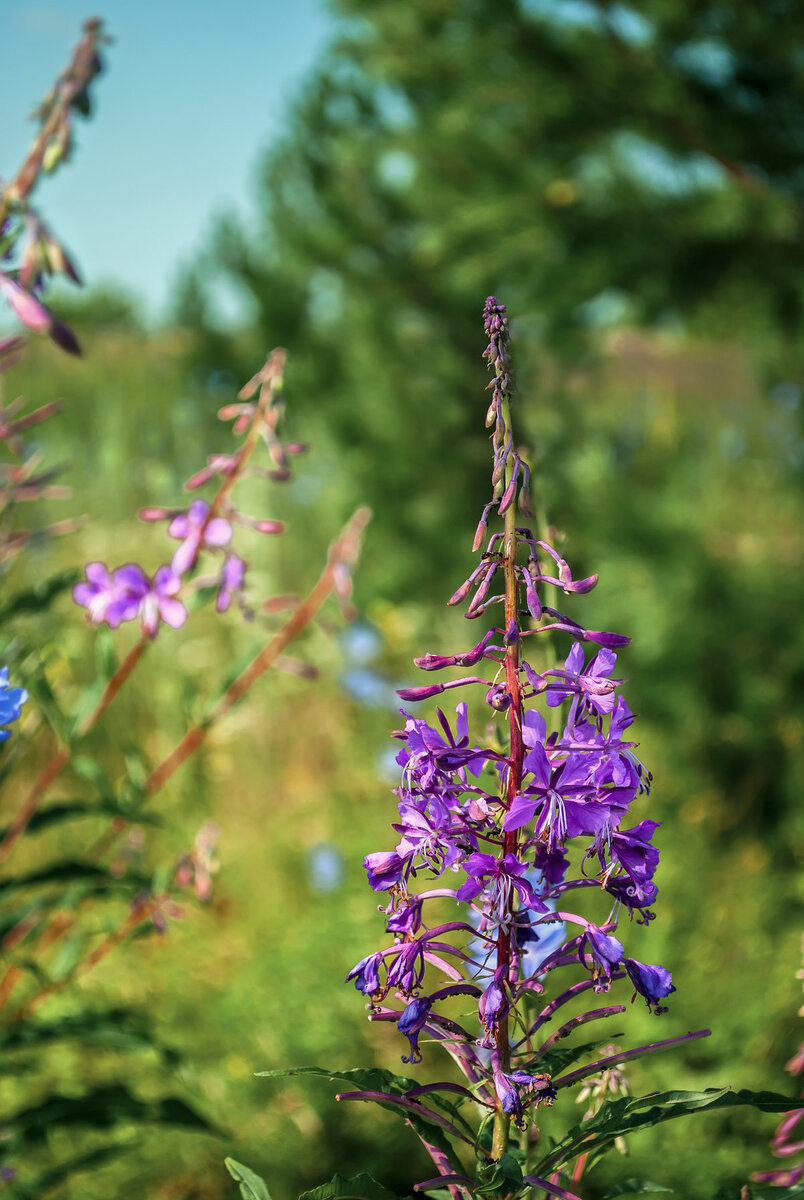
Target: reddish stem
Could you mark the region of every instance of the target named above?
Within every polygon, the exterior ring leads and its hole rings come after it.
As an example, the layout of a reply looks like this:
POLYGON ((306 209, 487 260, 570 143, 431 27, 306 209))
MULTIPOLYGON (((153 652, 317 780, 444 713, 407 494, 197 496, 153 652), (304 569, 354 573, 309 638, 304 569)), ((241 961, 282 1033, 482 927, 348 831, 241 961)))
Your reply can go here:
MULTIPOLYGON (((63 747, 56 752, 35 782, 0 844, 0 864, 6 860, 25 831, 41 800, 71 759, 71 749, 63 747)), ((132 648, 109 681, 97 705, 76 731, 75 738, 80 740, 96 725, 109 707, 135 668, 150 642, 144 635, 132 648)))
MULTIPOLYGON (((166 758, 152 772, 145 783, 143 799, 147 799, 155 795, 205 740, 210 731, 245 695, 258 678, 268 670, 287 647, 313 619, 336 586, 339 572, 345 561, 353 561, 358 549, 360 536, 371 515, 367 509, 359 509, 349 521, 332 547, 324 570, 310 593, 279 631, 242 672, 200 722, 186 733, 166 758)), ((102 854, 112 846, 130 824, 118 818, 94 849, 95 854, 102 854)))

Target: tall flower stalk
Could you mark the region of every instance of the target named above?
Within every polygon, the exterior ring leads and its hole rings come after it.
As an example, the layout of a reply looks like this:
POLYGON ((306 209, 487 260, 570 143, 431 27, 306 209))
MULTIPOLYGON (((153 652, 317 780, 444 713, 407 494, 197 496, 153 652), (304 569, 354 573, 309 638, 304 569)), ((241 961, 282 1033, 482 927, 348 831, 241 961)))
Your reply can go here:
MULTIPOLYGON (((365 864, 371 889, 389 897, 384 909, 391 942, 361 960, 347 976, 368 999, 371 1019, 395 1022, 410 1044, 406 1062, 420 1062, 423 1036, 447 1050, 465 1075, 465 1085, 445 1082, 403 1093, 394 1102, 443 1127, 445 1118, 429 1105, 441 1089, 475 1101, 486 1115, 478 1142, 489 1164, 519 1173, 519 1182, 566 1198, 559 1176, 577 1160, 571 1179, 577 1182, 586 1158, 580 1151, 544 1155, 531 1176, 523 1131, 536 1123, 539 1105, 553 1105, 564 1089, 623 1061, 709 1033, 705 1030, 626 1050, 567 1072, 573 1056, 555 1046, 576 1028, 626 1011, 623 1004, 584 1005, 622 981, 659 1016, 674 988, 669 970, 631 957, 616 934, 623 911, 645 926, 653 919, 659 854, 652 841, 658 824, 643 812, 652 777, 640 761, 630 730, 634 717, 619 690, 616 652, 631 640, 618 633, 595 631, 547 602, 556 590, 570 597, 590 592, 598 576, 575 579, 566 560, 530 527, 529 467, 516 446, 512 417, 513 388, 506 308, 492 296, 483 311, 492 396, 487 415, 493 442, 492 495, 482 514, 474 542, 481 561, 448 602, 465 605, 468 619, 502 611, 502 617, 468 653, 422 656, 415 663, 427 672, 488 665, 491 671, 399 691, 405 703, 422 702, 456 688, 480 688, 496 727, 484 744, 471 740, 467 703, 458 703, 454 724, 440 708, 432 722, 403 710, 405 726, 400 732, 397 845, 367 856, 365 864), (565 661, 536 669, 525 647, 542 647, 555 634, 571 642, 565 661), (454 1010, 456 996, 473 998, 473 1016, 454 1010), (560 729, 548 733, 548 710, 560 710, 560 729), (573 894, 584 897, 583 914, 566 904, 573 894), (489 534, 488 523, 496 517, 504 527, 489 534)), ((433 1157, 440 1176, 419 1186, 448 1186, 456 1197, 477 1186, 439 1144, 433 1157)), ((467 1141, 466 1120, 456 1108, 448 1133, 467 1141)), ((342 1099, 377 1099, 365 1090, 341 1094, 342 1099)))

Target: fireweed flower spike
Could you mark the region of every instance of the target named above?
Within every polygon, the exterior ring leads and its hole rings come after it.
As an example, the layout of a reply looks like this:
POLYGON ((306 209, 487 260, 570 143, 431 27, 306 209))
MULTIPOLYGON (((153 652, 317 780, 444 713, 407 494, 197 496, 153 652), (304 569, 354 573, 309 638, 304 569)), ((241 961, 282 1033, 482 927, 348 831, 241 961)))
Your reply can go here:
MULTIPOLYGON (((577 1003, 626 981, 657 1015, 674 988, 669 970, 630 958, 616 931, 622 910, 646 923, 651 919, 659 853, 651 842, 658 825, 643 813, 651 777, 636 757, 631 713, 619 692, 617 651, 630 641, 622 634, 591 630, 545 602, 544 586, 581 597, 598 583, 595 574, 576 581, 568 564, 551 545, 519 522, 530 515, 525 466, 516 447, 511 418, 513 390, 506 309, 491 296, 483 312, 492 395, 487 417, 493 448, 492 493, 475 536, 475 551, 482 547, 495 514, 504 520, 504 530, 492 534, 477 566, 448 602, 466 604, 469 619, 497 606, 497 624, 463 655, 424 654, 415 664, 428 673, 489 663, 492 676, 472 675, 399 691, 408 704, 479 682, 477 725, 497 724, 497 735, 483 745, 470 740, 467 704, 459 703, 454 723, 440 708, 430 720, 403 711, 405 727, 393 735, 402 742, 395 844, 365 857, 369 887, 386 895, 387 944, 359 961, 347 976, 369 1000, 372 1018, 395 1021, 411 1047, 404 1060, 418 1062, 423 1040, 441 1043, 469 1079, 474 1097, 492 1111, 485 1154, 497 1161, 508 1151, 512 1124, 525 1127, 541 1103, 561 1103, 563 1079, 551 1084, 552 1043, 575 1027, 625 1011, 618 1003, 578 1014, 577 1003), (572 641, 559 664, 545 669, 546 635, 572 641), (574 1004, 568 1024, 554 1033, 542 1029, 565 1004, 574 1004), (564 910, 567 894, 576 890, 590 916, 564 910), (473 1014, 452 1001, 455 993, 473 996, 473 1014), (526 660, 532 645, 540 651, 538 670, 526 660), (403 1002, 401 1009, 383 1007, 387 997, 403 1002)), ((433 1156, 441 1176, 454 1179, 443 1154, 433 1156)), ((655 1043, 627 1053, 635 1057, 665 1044, 655 1043)), ((552 1175, 553 1195, 569 1195, 552 1175)))

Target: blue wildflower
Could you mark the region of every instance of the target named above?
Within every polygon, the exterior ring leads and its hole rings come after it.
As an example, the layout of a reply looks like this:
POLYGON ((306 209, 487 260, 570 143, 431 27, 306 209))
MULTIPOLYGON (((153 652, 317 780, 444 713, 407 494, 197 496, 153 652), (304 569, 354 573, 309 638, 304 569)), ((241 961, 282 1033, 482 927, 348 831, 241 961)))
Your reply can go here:
MULTIPOLYGON (((28 699, 28 693, 24 688, 10 687, 8 681, 8 667, 3 667, 0 671, 0 725, 7 725, 17 720, 21 713, 21 707, 28 699)), ((7 740, 11 735, 11 731, 6 729, 0 729, 0 742, 7 740)))

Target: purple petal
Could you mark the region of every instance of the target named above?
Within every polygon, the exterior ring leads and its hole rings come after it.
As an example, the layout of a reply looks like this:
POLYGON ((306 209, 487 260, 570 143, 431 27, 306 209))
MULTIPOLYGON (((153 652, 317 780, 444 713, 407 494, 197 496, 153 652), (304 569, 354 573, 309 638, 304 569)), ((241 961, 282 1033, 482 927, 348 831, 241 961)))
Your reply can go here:
POLYGON ((52 322, 52 318, 48 309, 32 294, 24 289, 17 283, 4 274, 0 274, 0 289, 10 305, 22 323, 34 332, 49 332, 52 322))
POLYGON ((200 544, 200 533, 199 529, 193 529, 174 554, 171 564, 173 573, 178 576, 185 574, 191 567, 197 555, 200 544))
POLYGON ((85 568, 85 574, 88 581, 97 587, 107 587, 111 585, 111 578, 105 564, 101 562, 89 562, 85 568))
POLYGON ((229 522, 222 518, 214 518, 207 526, 204 535, 204 541, 209 546, 221 547, 228 544, 232 536, 232 528, 229 522))
POLYGON ((114 583, 133 595, 142 598, 150 589, 149 582, 141 567, 136 564, 126 564, 116 569, 113 574, 114 583))
POLYGON ((173 518, 168 527, 168 535, 174 538, 183 540, 189 535, 190 529, 190 524, 187 514, 182 513, 173 518))
POLYGON ((179 590, 181 586, 181 581, 170 565, 163 565, 157 571, 154 577, 153 586, 153 590, 160 598, 164 596, 174 596, 179 590))
POLYGON ((529 823, 537 811, 538 803, 519 794, 514 800, 503 822, 503 828, 506 832, 516 830, 529 823))
POLYGON ((166 598, 161 598, 159 605, 159 609, 162 619, 170 626, 175 629, 181 628, 187 619, 187 612, 183 604, 178 600, 166 598))

